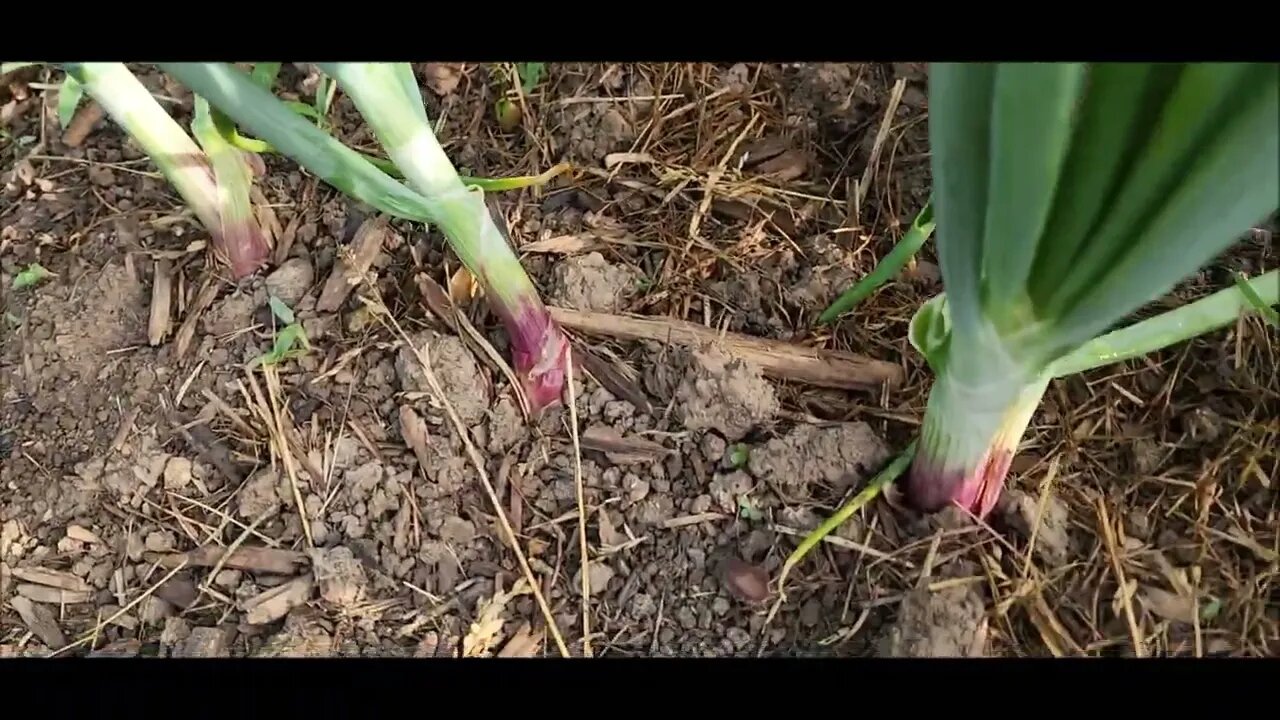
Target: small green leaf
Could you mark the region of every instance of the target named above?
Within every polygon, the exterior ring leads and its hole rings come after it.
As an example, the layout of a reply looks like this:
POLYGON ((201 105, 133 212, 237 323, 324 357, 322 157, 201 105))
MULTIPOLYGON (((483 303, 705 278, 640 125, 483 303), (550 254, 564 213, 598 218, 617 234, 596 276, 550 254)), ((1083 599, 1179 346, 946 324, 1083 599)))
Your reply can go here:
POLYGON ((30 286, 34 286, 46 278, 50 277, 54 275, 45 268, 37 263, 32 263, 27 266, 27 268, 19 272, 15 277, 12 286, 14 290, 22 289, 30 286))
POLYGON ((744 443, 738 443, 733 445, 730 451, 729 457, 731 465, 737 469, 741 469, 747 465, 750 453, 749 446, 744 443))
POLYGON ((263 62, 254 64, 251 76, 254 82, 264 89, 268 90, 272 89, 282 65, 280 62, 263 62))
POLYGON ((251 361, 250 367, 258 365, 273 365, 278 364, 289 358, 304 354, 311 348, 304 329, 300 324, 294 323, 285 327, 277 334, 271 351, 251 361), (294 347, 300 344, 301 348, 294 347))
POLYGON ((895 246, 876 266, 871 272, 848 289, 833 303, 825 310, 818 320, 818 324, 829 324, 835 321, 839 316, 852 310, 856 305, 876 291, 881 286, 896 276, 903 266, 918 252, 934 231, 932 203, 927 203, 917 216, 909 230, 895 246))
POLYGON ((934 371, 938 373, 945 362, 945 353, 950 337, 950 321, 946 298, 946 293, 940 293, 920 307, 910 321, 908 331, 909 340, 914 348, 922 355, 934 371))
POLYGON ((1201 621, 1206 623, 1211 622, 1220 614, 1222 607, 1222 599, 1214 598, 1202 606, 1201 611, 1201 621))
POLYGON ((763 518, 763 514, 747 496, 741 496, 738 501, 739 509, 739 516, 753 522, 760 522, 763 518))
POLYGON ((67 75, 59 88, 58 101, 58 114, 60 125, 64 129, 68 126, 74 116, 77 107, 83 95, 84 90, 82 85, 72 75, 67 75))
POLYGON ((537 62, 517 63, 517 73, 521 79, 522 90, 526 95, 534 89, 541 79, 545 71, 545 63, 537 62))
POLYGON ((288 325, 295 322, 295 317, 293 312, 281 299, 273 295, 269 299, 269 306, 274 316, 283 324, 288 325))
POLYGON ((486 192, 495 192, 543 185, 558 175, 572 169, 568 163, 561 163, 541 174, 534 176, 518 176, 502 178, 484 178, 459 175, 465 185, 473 185, 480 188, 486 192))
POLYGON ((315 105, 321 117, 327 116, 338 85, 330 78, 326 75, 321 75, 319 83, 317 85, 315 100, 315 105))
POLYGON ((322 119, 322 115, 320 111, 311 105, 297 101, 286 101, 283 103, 292 110, 300 115, 313 119, 318 120, 322 119))

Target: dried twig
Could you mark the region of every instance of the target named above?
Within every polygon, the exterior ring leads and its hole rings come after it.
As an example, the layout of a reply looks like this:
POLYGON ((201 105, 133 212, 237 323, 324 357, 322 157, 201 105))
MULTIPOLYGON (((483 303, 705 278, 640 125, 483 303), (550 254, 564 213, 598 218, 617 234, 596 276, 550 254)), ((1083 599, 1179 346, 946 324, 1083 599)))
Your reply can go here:
POLYGON ((897 387, 904 379, 904 371, 898 365, 847 352, 812 348, 790 343, 735 333, 723 333, 691 322, 665 318, 660 319, 580 311, 558 307, 548 307, 553 319, 565 327, 597 335, 675 343, 688 346, 699 346, 718 343, 726 346, 730 355, 759 366, 766 375, 781 379, 802 382, 817 386, 844 389, 878 389, 884 386, 897 387))

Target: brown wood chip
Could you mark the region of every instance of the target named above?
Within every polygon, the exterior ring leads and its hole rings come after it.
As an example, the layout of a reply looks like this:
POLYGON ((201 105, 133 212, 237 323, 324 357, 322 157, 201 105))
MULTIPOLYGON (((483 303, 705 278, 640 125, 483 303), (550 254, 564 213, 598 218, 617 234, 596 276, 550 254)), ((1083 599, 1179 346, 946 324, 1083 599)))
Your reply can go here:
POLYGON ((497 657, 533 657, 539 649, 545 636, 545 631, 540 629, 535 632, 526 620, 498 653, 497 657))
POLYGON ((88 529, 78 525, 70 525, 67 529, 67 537, 82 543, 101 544, 103 541, 94 533, 88 529))
POLYGON ((306 603, 313 596, 314 584, 311 574, 307 574, 268 590, 244 602, 242 608, 245 612, 245 622, 252 625, 266 624, 283 618, 293 609, 306 603))
POLYGON ((18 584, 15 591, 20 595, 36 602, 55 604, 77 604, 90 602, 92 596, 91 592, 80 592, 33 584, 18 584))
POLYGON ((79 577, 67 572, 40 568, 20 567, 11 569, 13 577, 26 582, 76 592, 92 592, 92 587, 79 577))
POLYGON ((634 316, 579 311, 560 307, 549 307, 552 317, 564 327, 598 335, 621 338, 669 342, 695 347, 718 343, 724 345, 729 354, 760 367, 765 374, 777 378, 838 389, 877 389, 884 386, 897 387, 905 377, 902 368, 896 364, 842 351, 824 350, 781 341, 735 333, 721 333, 713 329, 687 321, 665 318, 645 318, 634 316))
POLYGON ((38 637, 48 647, 52 649, 58 649, 66 645, 66 640, 58 625, 52 612, 45 606, 36 604, 26 597, 19 596, 11 599, 9 604, 17 612, 28 629, 38 637))
POLYGON ((618 364, 598 356, 589 349, 575 344, 573 348, 573 359, 575 366, 586 370, 595 380, 616 397, 627 400, 640 412, 652 415, 653 409, 651 403, 638 384, 618 364))
POLYGON ((584 432, 580 438, 583 449, 604 452, 613 464, 624 465, 651 461, 673 451, 655 442, 635 436, 624 437, 615 428, 604 425, 593 425, 584 432))
POLYGON ((428 450, 430 443, 429 433, 425 422, 409 405, 401 405, 399 412, 401 434, 408 446, 413 452, 424 474, 430 472, 431 467, 430 462, 431 456, 428 450))
POLYGON ((62 143, 68 147, 79 147, 105 117, 105 110, 95 101, 91 100, 82 106, 74 115, 63 134, 62 143))
POLYGON ((318 312, 334 312, 340 308, 354 288, 369 269, 381 250, 388 232, 388 222, 386 216, 378 215, 366 220, 357 230, 349 246, 350 253, 340 253, 324 286, 316 306, 318 312))
POLYGON ((171 330, 172 320, 171 305, 172 307, 173 265, 172 261, 166 259, 156 260, 154 272, 148 329, 149 344, 154 347, 160 345, 171 330))
POLYGON ((416 273, 415 282, 422 296, 422 300, 432 314, 456 334, 460 333, 449 296, 435 280, 425 273, 416 273))
POLYGON ((190 629, 190 636, 173 652, 173 657, 184 658, 205 658, 228 657, 228 632, 222 628, 216 627, 196 627, 190 629))
POLYGON ((204 313, 217 297, 221 286, 217 280, 210 279, 200 290, 192 303, 188 306, 187 314, 179 328, 174 340, 174 348, 175 357, 181 358, 186 354, 196 333, 200 319, 204 313))
MULTIPOLYGON (((309 563, 305 553, 289 550, 245 545, 237 548, 226 560, 222 567, 226 569, 244 570, 282 575, 293 575, 309 563)), ((178 567, 185 562, 188 566, 199 567, 214 567, 220 562, 227 549, 216 545, 207 545, 188 552, 164 555, 149 553, 145 556, 148 561, 158 562, 163 566, 170 569, 178 567)))
POLYGON ((1197 610, 1197 604, 1194 598, 1188 595, 1181 595, 1156 587, 1142 587, 1138 594, 1143 605, 1154 614, 1164 619, 1189 624, 1194 624, 1197 610))
POLYGON ((560 254, 569 255, 584 252, 599 247, 602 243, 596 238, 587 234, 579 234, 575 235, 563 235, 552 237, 522 245, 519 249, 520 253, 553 254, 560 254))

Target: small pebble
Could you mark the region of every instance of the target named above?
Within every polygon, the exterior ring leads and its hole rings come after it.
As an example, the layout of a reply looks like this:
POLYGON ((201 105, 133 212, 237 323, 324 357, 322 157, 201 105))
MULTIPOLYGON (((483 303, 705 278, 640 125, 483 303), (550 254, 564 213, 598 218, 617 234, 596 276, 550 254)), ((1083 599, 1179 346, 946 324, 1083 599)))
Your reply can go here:
POLYGON ((802 605, 800 612, 800 622, 807 627, 812 627, 817 625, 821 617, 822 607, 820 601, 816 598, 811 598, 802 605))
POLYGON ((701 439, 701 449, 703 456, 708 462, 717 463, 723 458, 727 447, 725 440, 715 433, 709 432, 701 439))
POLYGON ((753 603, 762 602, 770 596, 768 573, 761 567, 749 564, 739 558, 733 557, 726 561, 723 570, 723 574, 725 585, 733 595, 744 602, 753 603))
POLYGON ((177 456, 169 458, 164 470, 164 488, 172 490, 180 490, 186 487, 192 480, 192 463, 188 458, 177 456))
POLYGON ((155 531, 147 535, 145 541, 145 547, 147 551, 160 553, 165 552, 171 552, 174 548, 174 540, 171 533, 164 531, 155 531))

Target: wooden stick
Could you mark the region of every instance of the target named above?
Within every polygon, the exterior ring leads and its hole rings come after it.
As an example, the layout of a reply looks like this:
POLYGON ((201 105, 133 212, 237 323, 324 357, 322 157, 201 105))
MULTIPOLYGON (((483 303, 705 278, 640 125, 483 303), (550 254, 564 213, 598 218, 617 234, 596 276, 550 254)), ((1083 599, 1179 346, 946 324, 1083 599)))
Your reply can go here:
POLYGON ((824 387, 846 389, 877 389, 883 386, 896 387, 904 381, 904 371, 895 364, 847 352, 817 349, 786 342, 735 333, 723 333, 694 323, 674 319, 641 317, 581 311, 550 306, 548 310, 555 321, 565 327, 594 335, 675 343, 687 346, 699 346, 710 343, 721 343, 731 355, 759 366, 767 376, 824 387))

